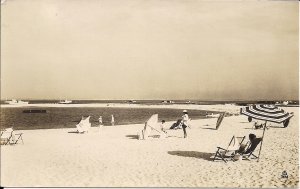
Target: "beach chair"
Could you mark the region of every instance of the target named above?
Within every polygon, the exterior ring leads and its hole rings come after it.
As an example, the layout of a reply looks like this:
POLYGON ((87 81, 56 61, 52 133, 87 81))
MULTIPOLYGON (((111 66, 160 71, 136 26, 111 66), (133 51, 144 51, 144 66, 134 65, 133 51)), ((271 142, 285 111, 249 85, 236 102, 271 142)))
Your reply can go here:
POLYGON ((5 145, 9 144, 10 140, 11 140, 12 136, 13 129, 12 128, 8 128, 6 129, 1 131, 1 145, 5 145))
POLYGON ((147 140, 149 138, 150 134, 151 136, 152 137, 157 137, 157 135, 152 135, 152 131, 154 130, 158 134, 158 138, 162 139, 167 138, 167 133, 161 130, 161 128, 159 128, 158 119, 158 114, 154 114, 145 122, 144 129, 142 131, 138 132, 138 139, 141 140, 147 140))
POLYGON ((88 117, 84 119, 83 117, 82 119, 76 126, 78 133, 84 133, 88 132, 91 127, 90 118, 90 116, 88 116, 88 117))
POLYGON ((248 147, 247 147, 245 151, 240 153, 242 155, 243 159, 247 159, 248 160, 252 159, 256 159, 259 157, 253 153, 262 140, 262 138, 255 138, 252 142, 248 141, 247 144, 248 147))
POLYGON ((233 136, 230 141, 227 148, 217 147, 217 150, 214 157, 213 161, 222 159, 226 164, 228 160, 236 161, 235 160, 235 155, 237 155, 240 150, 241 146, 242 145, 245 138, 245 136, 243 137, 237 137, 233 136))
POLYGON ((225 116, 226 112, 224 112, 220 114, 217 120, 216 126, 216 130, 218 130, 225 116))
POLYGON ((18 138, 14 140, 16 141, 12 144, 17 144, 20 139, 22 142, 22 144, 24 144, 23 139, 22 137, 23 133, 15 133, 14 136, 15 134, 15 138, 18 138))
POLYGON ((22 142, 22 144, 24 144, 22 136, 23 133, 15 133, 15 132, 12 128, 8 128, 2 131, 1 132, 1 145, 4 144, 2 145, 13 144, 17 144, 20 139, 22 142))

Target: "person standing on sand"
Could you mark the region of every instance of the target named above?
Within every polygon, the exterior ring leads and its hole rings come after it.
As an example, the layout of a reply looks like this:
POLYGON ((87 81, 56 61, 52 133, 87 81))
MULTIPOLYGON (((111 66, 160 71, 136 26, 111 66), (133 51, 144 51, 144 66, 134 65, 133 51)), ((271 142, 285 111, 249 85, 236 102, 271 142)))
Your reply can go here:
POLYGON ((100 116, 98 120, 99 121, 99 125, 103 125, 103 123, 102 116, 100 116))
POLYGON ((187 110, 183 110, 182 122, 182 126, 184 134, 184 138, 187 138, 186 127, 187 129, 188 125, 189 118, 187 110))
POLYGON ((103 126, 103 122, 102 117, 101 115, 98 119, 99 123, 99 132, 103 126))
POLYGON ((114 116, 112 115, 111 115, 111 123, 113 127, 115 122, 114 120, 114 116))

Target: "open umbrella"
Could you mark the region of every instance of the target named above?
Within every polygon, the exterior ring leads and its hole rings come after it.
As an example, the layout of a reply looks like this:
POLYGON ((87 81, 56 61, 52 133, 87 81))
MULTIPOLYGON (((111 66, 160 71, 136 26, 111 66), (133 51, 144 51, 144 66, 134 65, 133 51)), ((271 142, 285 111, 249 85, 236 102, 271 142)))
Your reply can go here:
POLYGON ((254 106, 250 106, 242 108, 241 109, 241 114, 251 117, 255 119, 272 122, 281 123, 288 119, 292 117, 293 115, 288 113, 281 109, 273 105, 252 105, 254 106))
POLYGON ((259 161, 259 158, 262 146, 267 121, 278 123, 282 123, 282 122, 286 123, 290 120, 289 119, 294 115, 287 112, 286 112, 282 109, 273 105, 265 105, 259 104, 261 105, 254 105, 246 107, 240 109, 241 114, 248 116, 252 118, 265 121, 262 139, 259 152, 258 159, 259 161))

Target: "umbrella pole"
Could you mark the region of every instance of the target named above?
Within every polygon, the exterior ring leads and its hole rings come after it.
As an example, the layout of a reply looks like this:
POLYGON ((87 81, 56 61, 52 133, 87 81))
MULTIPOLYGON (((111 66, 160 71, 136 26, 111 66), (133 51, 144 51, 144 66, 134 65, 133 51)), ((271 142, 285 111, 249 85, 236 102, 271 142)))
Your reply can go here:
POLYGON ((262 137, 262 141, 261 141, 259 153, 257 163, 259 160, 262 147, 262 145, 264 137, 266 127, 267 121, 266 121, 264 125, 264 128, 262 137))

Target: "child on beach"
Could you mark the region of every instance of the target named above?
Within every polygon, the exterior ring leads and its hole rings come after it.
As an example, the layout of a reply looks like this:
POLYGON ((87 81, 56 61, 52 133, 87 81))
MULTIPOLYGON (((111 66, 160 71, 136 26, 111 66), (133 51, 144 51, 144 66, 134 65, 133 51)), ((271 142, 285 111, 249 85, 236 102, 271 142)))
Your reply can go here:
POLYGON ((162 131, 166 134, 167 134, 166 130, 164 126, 165 126, 165 120, 162 120, 161 124, 160 125, 161 131, 162 131))

